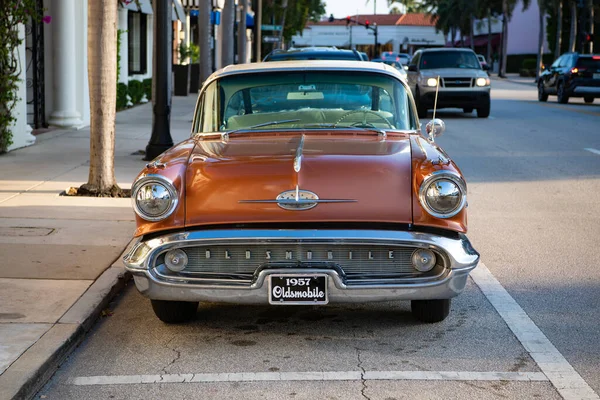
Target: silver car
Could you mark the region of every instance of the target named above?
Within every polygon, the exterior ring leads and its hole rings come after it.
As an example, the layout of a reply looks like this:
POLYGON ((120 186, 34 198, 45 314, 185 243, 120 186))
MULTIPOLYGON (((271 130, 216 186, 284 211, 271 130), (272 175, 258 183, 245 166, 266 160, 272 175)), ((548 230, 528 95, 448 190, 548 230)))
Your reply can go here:
POLYGON ((476 109, 478 118, 487 118, 490 113, 490 79, 488 75, 482 68, 474 52, 469 49, 437 48, 435 49, 422 49, 415 53, 408 67, 408 83, 413 93, 417 107, 419 117, 426 117, 428 110, 433 109, 436 102, 436 89, 439 82, 439 92, 437 96, 437 108, 462 108, 465 113, 470 113, 476 109))

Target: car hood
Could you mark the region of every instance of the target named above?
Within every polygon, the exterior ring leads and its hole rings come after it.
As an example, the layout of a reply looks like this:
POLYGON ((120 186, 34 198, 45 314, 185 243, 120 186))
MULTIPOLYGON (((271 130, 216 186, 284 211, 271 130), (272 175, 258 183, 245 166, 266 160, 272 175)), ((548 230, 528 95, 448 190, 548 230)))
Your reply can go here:
POLYGON ((441 68, 437 69, 429 69, 421 71, 422 76, 433 77, 439 76, 442 77, 485 77, 486 73, 482 70, 477 69, 455 68, 441 68))
POLYGON ((293 166, 302 133, 259 133, 232 135, 227 140, 199 138, 190 158, 186 174, 186 226, 225 224, 296 222, 367 222, 412 223, 411 155, 409 134, 391 134, 385 139, 371 132, 358 136, 355 131, 305 133, 300 169, 297 173, 293 166), (321 203, 309 210, 287 210, 272 202, 283 192, 297 189, 313 192, 322 200, 351 200, 351 202, 321 203))

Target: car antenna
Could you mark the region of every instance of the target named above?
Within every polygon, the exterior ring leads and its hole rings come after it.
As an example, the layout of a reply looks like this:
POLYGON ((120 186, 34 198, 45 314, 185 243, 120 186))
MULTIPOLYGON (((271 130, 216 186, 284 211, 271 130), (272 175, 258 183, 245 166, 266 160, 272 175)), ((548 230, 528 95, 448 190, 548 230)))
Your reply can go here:
POLYGON ((440 77, 438 74, 437 79, 436 86, 436 90, 434 104, 433 116, 432 121, 435 120, 436 111, 437 105, 438 95, 439 89, 440 77))

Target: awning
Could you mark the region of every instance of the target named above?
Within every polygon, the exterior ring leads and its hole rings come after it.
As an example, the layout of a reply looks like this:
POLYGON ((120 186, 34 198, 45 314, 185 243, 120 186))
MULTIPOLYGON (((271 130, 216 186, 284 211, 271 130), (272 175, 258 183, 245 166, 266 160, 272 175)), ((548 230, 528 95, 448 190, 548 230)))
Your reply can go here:
POLYGON ((131 11, 144 13, 145 14, 153 14, 153 9, 150 0, 120 0, 121 6, 131 11))
POLYGON ((180 21, 185 22, 186 16, 185 11, 182 4, 180 0, 173 0, 173 5, 174 9, 173 16, 180 20, 180 21))
MULTIPOLYGON (((121 6, 129 10, 136 12, 140 12, 146 14, 153 14, 153 8, 150 0, 120 0, 121 6)), ((172 0, 172 5, 173 9, 172 14, 172 21, 179 20, 185 22, 186 17, 184 8, 180 0, 172 0)), ((193 0, 186 0, 191 1, 193 0)))

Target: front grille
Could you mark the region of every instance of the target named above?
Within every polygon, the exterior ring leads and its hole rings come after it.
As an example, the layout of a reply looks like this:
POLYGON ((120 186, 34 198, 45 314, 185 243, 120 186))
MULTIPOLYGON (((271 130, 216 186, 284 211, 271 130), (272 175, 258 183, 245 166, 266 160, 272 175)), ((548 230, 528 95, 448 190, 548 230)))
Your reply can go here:
MULTIPOLYGON (((269 243, 261 244, 208 245, 183 248, 188 257, 188 266, 178 275, 209 279, 228 279, 240 281, 252 281, 256 272, 264 268, 329 268, 336 269, 348 283, 363 281, 426 277, 437 275, 444 264, 442 257, 438 256, 438 266, 428 273, 420 273, 412 267, 411 257, 416 247, 389 246, 383 245, 304 243, 269 243)), ((162 263, 162 257, 158 257, 158 263, 162 263)))
POLYGON ((472 87, 473 79, 474 78, 459 77, 453 78, 455 77, 448 77, 446 78, 442 78, 442 86, 448 88, 465 88, 472 87))

